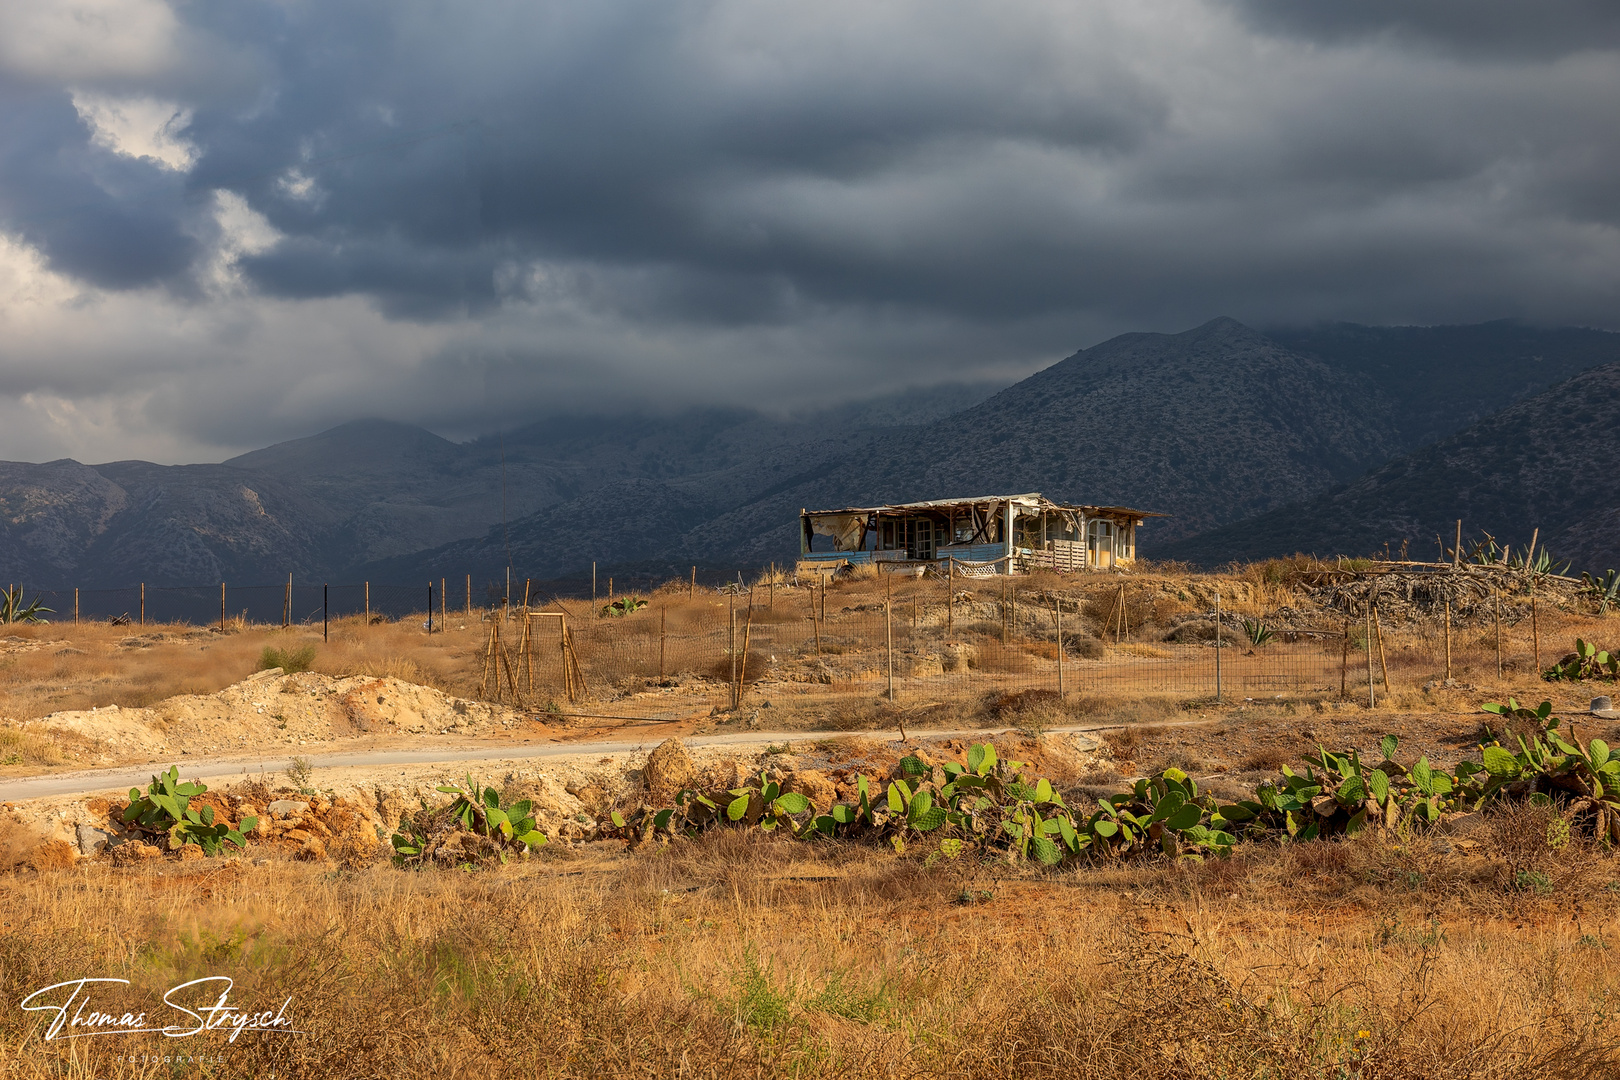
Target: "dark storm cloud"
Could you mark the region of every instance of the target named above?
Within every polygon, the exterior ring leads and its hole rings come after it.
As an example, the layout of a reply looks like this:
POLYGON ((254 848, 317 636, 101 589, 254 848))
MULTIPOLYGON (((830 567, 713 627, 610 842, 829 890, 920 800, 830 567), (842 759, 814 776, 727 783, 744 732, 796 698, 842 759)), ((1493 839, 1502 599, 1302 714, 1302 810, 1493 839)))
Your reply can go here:
POLYGON ((1229 0, 1260 28, 1334 42, 1381 36, 1458 51, 1509 56, 1547 58, 1585 50, 1606 50, 1620 46, 1620 6, 1609 0, 1357 0, 1353 2, 1325 2, 1321 0, 1229 0))
POLYGON ((395 418, 462 427, 538 408, 765 401, 1024 371, 1123 329, 1183 329, 1223 312, 1248 321, 1444 322, 1509 317, 1615 326, 1620 283, 1620 11, 1611 3, 1273 3, 1268 0, 1011 0, 1007 3, 779 4, 734 0, 435 4, 411 0, 165 6, 160 0, 58 0, 119 27, 89 49, 79 41, 87 16, 0 41, 0 226, 71 280, 141 295, 154 314, 112 365, 95 359, 109 345, 42 328, 0 390, 77 396, 90 384, 141 398, 152 425, 216 442, 266 439, 350 417, 359 399, 395 418), (153 158, 97 126, 93 99, 153 98, 184 112, 185 153, 153 158))

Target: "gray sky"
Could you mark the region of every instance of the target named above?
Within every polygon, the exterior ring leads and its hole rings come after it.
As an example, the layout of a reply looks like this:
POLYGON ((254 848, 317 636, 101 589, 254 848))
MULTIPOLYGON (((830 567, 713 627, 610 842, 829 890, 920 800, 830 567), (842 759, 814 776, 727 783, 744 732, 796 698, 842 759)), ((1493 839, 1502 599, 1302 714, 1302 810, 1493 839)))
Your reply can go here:
POLYGON ((464 434, 546 412, 733 404, 791 407, 927 382, 1017 377, 1123 330, 1182 330, 1221 313, 1259 324, 1321 320, 1434 323, 1506 318, 1620 328, 1620 6, 1609 0, 1376 0, 1354 5, 1271 0, 1003 0, 995 4, 640 0, 322 1, 0 0, 0 458, 206 460, 371 414, 464 434))

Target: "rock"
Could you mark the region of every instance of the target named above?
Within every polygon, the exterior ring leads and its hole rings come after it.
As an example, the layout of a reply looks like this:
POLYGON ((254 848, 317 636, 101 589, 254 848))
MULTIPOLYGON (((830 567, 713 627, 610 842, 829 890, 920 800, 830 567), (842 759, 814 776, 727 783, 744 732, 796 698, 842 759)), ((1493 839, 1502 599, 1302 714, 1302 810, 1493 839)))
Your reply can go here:
POLYGON ((304 843, 316 838, 314 834, 304 829, 298 828, 294 828, 286 831, 283 835, 285 839, 297 842, 304 843))
POLYGON ((309 837, 303 844, 295 856, 299 859, 309 861, 322 861, 328 856, 324 841, 317 837, 309 837))
POLYGON ((275 800, 268 805, 267 812, 273 817, 282 819, 293 818, 301 818, 309 812, 310 806, 307 802, 292 800, 275 800))
POLYGON ((113 848, 112 855, 114 862, 121 865, 131 864, 143 861, 161 858, 161 850, 155 846, 138 841, 123 844, 113 848))
POLYGON ((792 773, 787 777, 784 786, 785 790, 800 793, 809 798, 814 808, 819 811, 828 812, 834 803, 838 801, 838 789, 831 779, 826 773, 816 770, 800 770, 792 773))
POLYGON ((651 753, 643 770, 643 774, 651 803, 658 805, 673 805, 675 797, 680 791, 691 786, 696 773, 695 767, 680 739, 671 737, 662 743, 651 753))
POLYGON ((79 850, 84 856, 93 856, 115 843, 116 838, 111 832, 85 824, 79 824, 76 831, 79 850))
POLYGON ((1422 685, 1423 692, 1430 693, 1439 687, 1440 684, 1438 680, 1430 680, 1422 685))
POLYGON ((945 648, 945 654, 941 661, 944 672, 959 674, 966 673, 972 666, 976 666, 978 655, 977 647, 968 644, 960 643, 950 643, 945 648))
POLYGON ((181 861, 193 861, 200 860, 206 857, 204 852, 198 844, 183 844, 179 851, 178 856, 181 861))

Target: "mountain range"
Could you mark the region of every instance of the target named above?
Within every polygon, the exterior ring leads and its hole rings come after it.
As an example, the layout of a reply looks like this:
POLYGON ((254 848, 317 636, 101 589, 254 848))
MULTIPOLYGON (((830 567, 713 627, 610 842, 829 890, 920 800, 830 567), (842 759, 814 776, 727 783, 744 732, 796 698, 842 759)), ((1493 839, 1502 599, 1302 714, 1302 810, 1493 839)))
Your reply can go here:
POLYGON ((467 574, 493 582, 511 565, 519 577, 580 580, 595 562, 606 571, 655 577, 698 565, 712 574, 794 558, 798 510, 951 496, 1034 491, 1076 502, 1129 505, 1170 514, 1141 531, 1142 554, 1207 562, 1303 550, 1363 552, 1391 541, 1428 542, 1454 518, 1522 543, 1535 526, 1560 555, 1594 564, 1613 557, 1620 491, 1610 459, 1620 392, 1620 333, 1500 322, 1458 327, 1323 326, 1259 331, 1223 317, 1181 334, 1129 333, 1076 353, 1012 386, 943 386, 792 416, 737 409, 699 409, 671 414, 553 418, 460 444, 407 424, 365 419, 210 465, 0 463, 0 576, 41 586, 284 580, 416 581, 467 574))

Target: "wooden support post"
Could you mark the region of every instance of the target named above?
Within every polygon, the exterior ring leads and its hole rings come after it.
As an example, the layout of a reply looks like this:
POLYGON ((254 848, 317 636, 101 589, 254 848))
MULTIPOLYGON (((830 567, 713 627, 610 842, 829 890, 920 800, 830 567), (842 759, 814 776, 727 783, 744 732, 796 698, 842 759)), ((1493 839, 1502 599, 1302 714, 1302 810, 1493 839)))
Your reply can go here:
POLYGON ((1445 680, 1448 684, 1453 680, 1452 662, 1451 605, 1449 595, 1444 601, 1444 640, 1445 662, 1445 680))
POLYGON ((592 599, 593 607, 597 599, 597 565, 594 560, 592 563, 592 599))
POLYGON ((954 556, 947 556, 947 637, 954 635, 954 556))
POLYGON ((1377 608, 1375 603, 1373 609, 1374 630, 1377 642, 1382 681, 1387 693, 1390 689, 1390 685, 1384 642, 1381 630, 1381 622, 1377 608))
MULTIPOLYGON (((440 600, 441 632, 444 631, 447 625, 447 580, 441 577, 439 602, 440 600)), ((526 592, 525 607, 527 604, 527 588, 526 592)))
POLYGON ((1537 598, 1532 584, 1531 603, 1533 646, 1533 661, 1536 673, 1539 675, 1541 671, 1539 660, 1539 632, 1537 598))
POLYGON ((740 707, 743 698, 746 676, 746 667, 750 642, 753 601, 752 589, 750 591, 747 615, 745 621, 740 658, 738 668, 738 677, 737 700, 740 707))
POLYGON ((659 655, 659 677, 661 681, 665 676, 666 631, 667 627, 667 609, 661 607, 660 614, 659 655))
POLYGON ((139 624, 144 627, 145 621, 145 595, 146 591, 144 581, 140 585, 139 608, 139 624))
POLYGON ((329 584, 323 582, 323 642, 329 640, 329 584))
POLYGON ((887 696, 890 703, 894 702, 894 673, 892 623, 892 603, 886 598, 885 607, 886 641, 887 673, 887 696))
POLYGON ((812 606, 811 616, 815 641, 816 655, 819 657, 822 653, 822 647, 820 626, 820 622, 814 601, 812 598, 812 606))
POLYGON ((735 611, 734 604, 728 604, 728 651, 731 657, 730 687, 731 691, 731 707, 734 711, 738 706, 737 681, 737 655, 736 648, 737 640, 735 611))
POLYGON ((1495 646, 1499 681, 1503 676, 1503 658, 1501 616, 1501 598, 1500 589, 1493 588, 1495 635, 1495 646))
POLYGON ((369 581, 364 582, 364 599, 363 603, 364 609, 364 620, 367 625, 370 625, 369 599, 369 581))
POLYGON ((610 575, 608 585, 608 601, 610 605, 613 602, 615 594, 614 585, 612 576, 610 575))
POLYGON ((774 593, 775 581, 773 572, 773 577, 768 586, 768 611, 774 611, 774 593))
POLYGON ((292 624, 292 597, 293 575, 289 574, 284 597, 283 629, 289 629, 292 624))
POLYGON ((1017 634, 1018 613, 1017 612, 1017 595, 1016 586, 1009 583, 1010 607, 1010 619, 1012 634, 1015 638, 1017 634))
POLYGON ((1533 529, 1532 539, 1526 553, 1524 561, 1525 570, 1528 576, 1532 571, 1532 562, 1534 553, 1539 537, 1539 526, 1533 529))
POLYGON ((1456 522, 1455 543, 1453 551, 1453 566, 1460 566, 1461 556, 1462 520, 1458 519, 1456 522))
POLYGON ((1222 672, 1222 621, 1220 595, 1218 590, 1215 594, 1215 672, 1216 690, 1215 699, 1217 703, 1221 702, 1223 697, 1222 672))
POLYGON ((472 607, 471 602, 471 577, 469 573, 466 576, 466 616, 470 619, 472 607))
POLYGON ((226 631, 226 584, 222 582, 220 588, 221 615, 220 620, 220 630, 222 634, 226 631))
POLYGON ((1063 661, 1064 657, 1064 645, 1062 629, 1061 608, 1061 600, 1054 602, 1057 649, 1057 686, 1060 703, 1063 699, 1065 690, 1063 661))
POLYGON ((79 590, 77 586, 74 589, 74 623, 78 625, 80 611, 79 594, 79 590))
POLYGON ((1373 606, 1370 594, 1367 601, 1366 622, 1366 644, 1368 675, 1368 700, 1369 708, 1376 708, 1375 679, 1372 656, 1373 644, 1373 606))
POLYGON ((1348 633, 1350 623, 1346 621, 1343 628, 1341 654, 1341 690, 1340 695, 1341 699, 1347 698, 1347 674, 1348 644, 1349 640, 1348 633))
POLYGON ((691 568, 691 577, 689 587, 689 600, 695 596, 695 578, 696 568, 694 564, 691 568))
POLYGON ((427 584, 427 610, 426 631, 430 636, 433 631, 432 628, 433 603, 433 585, 431 581, 427 584))

